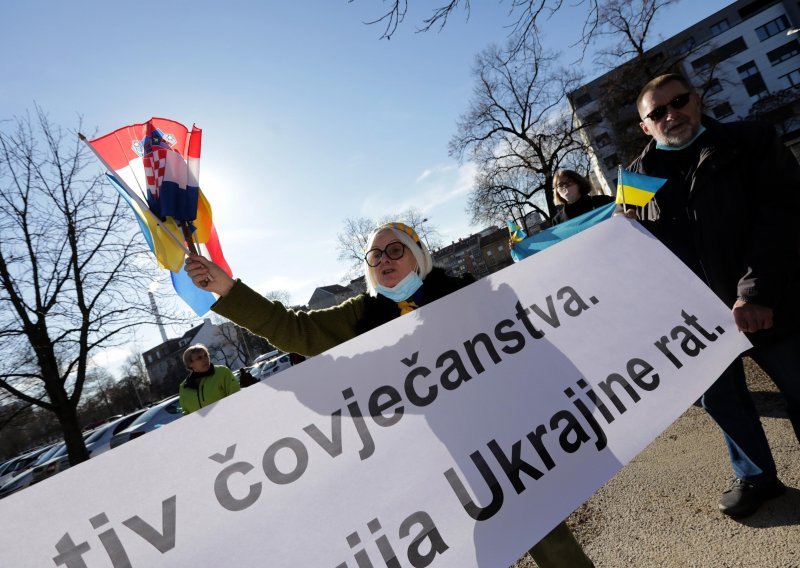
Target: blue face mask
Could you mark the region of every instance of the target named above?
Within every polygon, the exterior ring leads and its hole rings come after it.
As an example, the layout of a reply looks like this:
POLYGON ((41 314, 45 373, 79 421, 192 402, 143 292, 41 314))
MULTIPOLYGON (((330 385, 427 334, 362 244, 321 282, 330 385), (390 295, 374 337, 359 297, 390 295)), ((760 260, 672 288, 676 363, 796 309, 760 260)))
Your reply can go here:
POLYGON ((409 298, 422 286, 423 282, 417 272, 412 270, 411 272, 393 287, 391 288, 376 284, 375 288, 378 293, 396 302, 400 302, 409 298))
POLYGON ((678 146, 670 146, 657 141, 656 148, 661 150, 672 151, 679 151, 689 147, 699 136, 705 132, 705 127, 701 124, 697 132, 689 141, 682 145, 678 146))

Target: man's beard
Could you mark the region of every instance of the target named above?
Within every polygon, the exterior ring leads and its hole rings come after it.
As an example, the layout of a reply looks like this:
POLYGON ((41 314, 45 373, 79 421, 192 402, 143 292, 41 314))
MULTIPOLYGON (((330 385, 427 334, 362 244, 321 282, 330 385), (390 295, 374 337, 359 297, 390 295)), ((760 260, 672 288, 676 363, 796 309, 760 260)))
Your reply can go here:
POLYGON ((684 145, 692 139, 697 132, 697 128, 692 128, 690 121, 685 121, 687 122, 672 126, 670 130, 664 132, 664 137, 667 145, 676 147, 684 145))

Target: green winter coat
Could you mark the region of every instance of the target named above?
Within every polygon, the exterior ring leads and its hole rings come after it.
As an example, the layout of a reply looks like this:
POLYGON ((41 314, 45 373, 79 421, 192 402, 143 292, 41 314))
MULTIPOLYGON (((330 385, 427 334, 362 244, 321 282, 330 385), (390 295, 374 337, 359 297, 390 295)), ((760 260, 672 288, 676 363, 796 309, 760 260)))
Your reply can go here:
POLYGON ((193 372, 180 384, 179 393, 180 406, 184 415, 188 414, 213 403, 240 390, 240 386, 230 369, 224 366, 213 365, 213 374, 203 375, 193 372))

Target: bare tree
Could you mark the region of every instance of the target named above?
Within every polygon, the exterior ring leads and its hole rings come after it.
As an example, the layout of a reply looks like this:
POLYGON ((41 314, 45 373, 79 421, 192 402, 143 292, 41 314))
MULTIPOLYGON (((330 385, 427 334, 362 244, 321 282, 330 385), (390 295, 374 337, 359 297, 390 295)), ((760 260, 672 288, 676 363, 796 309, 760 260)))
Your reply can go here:
MULTIPOLYGON (((509 37, 517 38, 510 47, 514 52, 527 42, 538 37, 541 24, 565 6, 563 0, 500 0, 508 6, 509 27, 509 37)), ((576 44, 583 44, 584 48, 590 44, 598 28, 598 13, 603 0, 577 0, 567 3, 568 7, 583 9, 584 19, 582 25, 580 38, 576 38, 576 44)), ((465 11, 468 20, 470 12, 470 0, 448 0, 433 8, 432 14, 423 20, 422 24, 417 28, 416 32, 426 32, 434 28, 440 30, 446 25, 449 17, 460 7, 465 11)), ((408 10, 408 0, 392 0, 389 4, 389 9, 384 11, 382 15, 365 23, 369 25, 384 25, 384 30, 381 39, 390 39, 404 19, 408 10)))
POLYGON ((247 364, 252 358, 245 341, 242 328, 231 322, 222 320, 219 316, 212 319, 217 327, 217 332, 223 341, 218 344, 207 346, 214 359, 223 359, 225 365, 230 368, 237 359, 247 364), (233 346, 233 350, 229 349, 233 346))
POLYGON ((565 164, 580 160, 585 148, 579 133, 581 126, 576 125, 571 114, 566 112, 566 94, 577 87, 581 78, 570 71, 556 68, 553 56, 544 54, 539 46, 534 43, 514 52, 491 45, 478 55, 474 67, 475 87, 467 110, 458 121, 456 133, 449 143, 450 155, 460 159, 470 158, 478 167, 476 186, 469 200, 473 220, 495 221, 504 218, 517 218, 520 212, 535 208, 549 218, 556 210, 549 191, 554 173, 565 164))
POLYGON ((442 236, 433 224, 421 210, 412 207, 401 212, 396 216, 381 221, 381 223, 392 221, 400 221, 413 228, 420 238, 425 242, 427 247, 432 251, 442 246, 442 236))
POLYGON ((141 353, 137 352, 127 357, 122 368, 122 376, 121 381, 129 391, 131 396, 137 403, 137 407, 142 407, 146 401, 150 400, 149 392, 150 388, 150 382, 145 362, 141 353))
POLYGON ((348 267, 348 271, 343 280, 349 280, 356 277, 359 273, 364 253, 366 249, 368 236, 377 224, 371 219, 363 217, 357 218, 346 218, 343 222, 343 230, 337 234, 337 242, 338 260, 344 262, 348 267))
POLYGON ((113 406, 111 393, 117 386, 115 378, 105 368, 94 367, 87 370, 86 377, 86 394, 93 393, 97 402, 103 406, 105 416, 109 416, 113 414, 113 406))
MULTIPOLYGON (((658 12, 681 0, 607 0, 599 7, 597 28, 593 41, 598 41, 604 38, 608 38, 612 41, 610 45, 599 50, 595 57, 595 62, 610 68, 616 67, 621 62, 637 58, 643 58, 651 38, 651 27, 658 12)), ((649 66, 651 62, 643 59, 643 66, 649 66)))
POLYGON ((28 116, 6 122, 0 133, 0 267, 0 337, 4 349, 0 369, 0 387, 17 398, 54 414, 60 423, 72 464, 88 459, 77 411, 84 388, 91 357, 101 349, 118 345, 127 339, 125 331, 146 321, 153 321, 145 294, 149 262, 141 262, 146 251, 143 239, 132 232, 133 222, 126 205, 96 175, 86 172, 87 151, 74 132, 69 134, 51 124, 38 106, 34 120, 28 116))
MULTIPOLYGON (((595 62, 611 70, 600 93, 601 112, 615 143, 619 163, 624 165, 633 160, 648 140, 639 127, 640 118, 635 103, 640 88, 652 78, 670 72, 681 72, 680 64, 699 50, 701 46, 688 43, 673 49, 650 50, 650 45, 654 44, 653 31, 654 23, 664 9, 675 4, 681 0, 606 0, 599 6, 597 26, 593 40, 610 39, 610 44, 597 52, 595 62)), ((700 75, 702 79, 701 92, 705 91, 715 80, 715 71, 719 61, 710 61, 700 75)))
POLYGON ((287 306, 291 305, 291 294, 286 290, 272 290, 274 291, 269 291, 263 296, 266 298, 272 300, 277 301, 287 306))
POLYGON ((548 215, 543 192, 538 193, 533 189, 539 185, 538 177, 531 171, 521 168, 512 170, 488 172, 480 170, 476 176, 474 189, 469 195, 468 210, 471 214, 471 222, 476 225, 487 224, 503 224, 505 220, 513 219, 521 223, 527 232, 531 232, 525 221, 525 216, 531 210, 538 211, 545 219, 548 215))

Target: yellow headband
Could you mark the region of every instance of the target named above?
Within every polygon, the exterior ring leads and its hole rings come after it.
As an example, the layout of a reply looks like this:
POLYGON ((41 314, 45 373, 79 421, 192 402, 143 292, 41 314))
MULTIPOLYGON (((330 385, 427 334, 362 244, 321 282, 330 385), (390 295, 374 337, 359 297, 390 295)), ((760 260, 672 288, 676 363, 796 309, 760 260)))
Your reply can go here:
POLYGON ((377 230, 381 230, 387 228, 395 229, 405 233, 409 235, 414 241, 416 243, 421 246, 420 238, 414 230, 410 227, 402 223, 398 222, 393 222, 391 223, 387 223, 378 228, 377 230))

